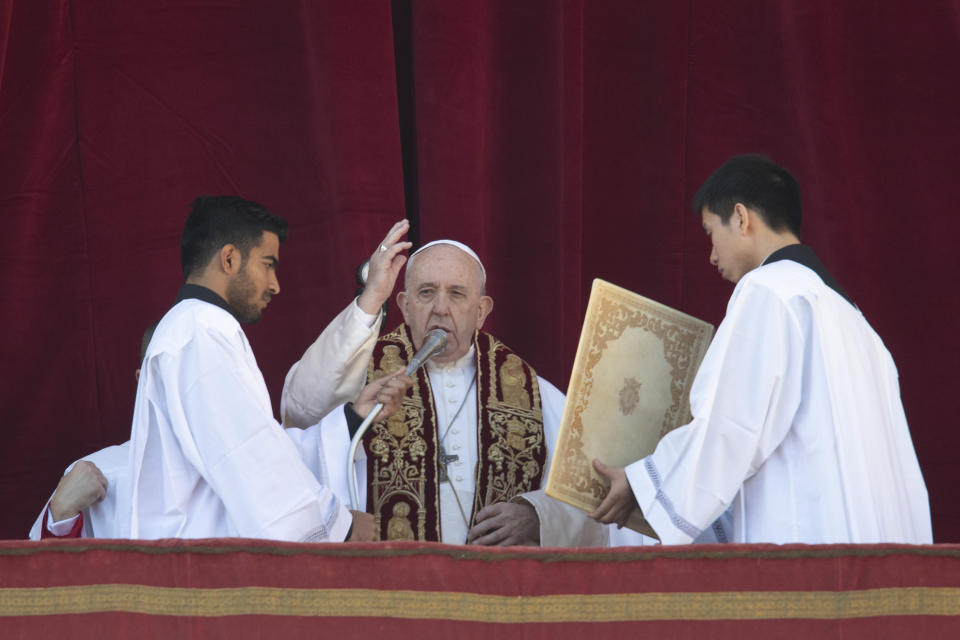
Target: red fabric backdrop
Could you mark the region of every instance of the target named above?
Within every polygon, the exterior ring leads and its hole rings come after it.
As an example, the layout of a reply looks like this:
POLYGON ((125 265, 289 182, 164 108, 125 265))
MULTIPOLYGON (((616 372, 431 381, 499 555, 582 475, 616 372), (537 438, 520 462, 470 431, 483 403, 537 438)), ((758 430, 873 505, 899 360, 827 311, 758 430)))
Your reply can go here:
POLYGON ((301 2, 160 0, 135 6, 116 0, 0 0, 0 210, 3 216, 0 323, 3 328, 0 475, 0 537, 22 537, 66 464, 82 454, 127 439, 140 333, 168 307, 179 283, 178 237, 190 200, 200 193, 237 193, 262 202, 291 221, 292 233, 282 251, 281 294, 249 336, 276 402, 286 369, 353 293, 352 271, 405 209, 404 198, 416 194, 410 214, 419 240, 452 236, 472 244, 485 259, 496 304, 489 326, 558 386, 565 388, 592 278, 601 277, 717 323, 731 289, 707 263, 708 245, 689 206, 691 195, 710 171, 733 153, 762 150, 797 174, 806 202, 805 239, 814 246, 887 343, 900 369, 903 399, 930 492, 937 541, 960 541, 960 510, 952 471, 960 444, 950 401, 960 354, 956 260, 949 253, 960 223, 952 211, 960 99, 952 63, 960 57, 960 2, 888 3, 823 1, 643 3, 619 0, 301 2))

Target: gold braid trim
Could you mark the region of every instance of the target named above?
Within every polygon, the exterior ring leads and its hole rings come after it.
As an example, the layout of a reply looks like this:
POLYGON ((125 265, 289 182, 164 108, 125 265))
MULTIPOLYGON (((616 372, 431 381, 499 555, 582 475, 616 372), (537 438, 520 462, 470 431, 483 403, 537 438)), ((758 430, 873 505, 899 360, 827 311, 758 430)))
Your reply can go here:
MULTIPOLYGON (((542 482, 546 458, 540 394, 535 370, 490 334, 477 331, 474 337, 477 370, 478 462, 475 479, 477 488, 471 518, 486 505, 506 501, 518 494, 538 488, 542 482)), ((367 471, 370 479, 367 507, 375 516, 375 526, 381 539, 440 541, 438 448, 438 427, 432 390, 425 370, 421 368, 416 375, 415 383, 402 402, 400 410, 383 424, 375 424, 363 439, 367 453, 367 471)), ((374 380, 405 366, 413 356, 414 350, 407 325, 402 325, 377 341, 368 371, 368 379, 374 380)))
POLYGON ((119 584, 36 588, 0 588, 0 616, 47 616, 117 612, 184 617, 210 617, 254 615, 452 620, 493 623, 547 623, 718 620, 839 620, 889 616, 960 616, 960 589, 953 587, 910 587, 836 591, 745 591, 524 595, 497 595, 447 591, 385 590, 375 589, 304 589, 252 586, 235 588, 190 588, 119 584))
POLYGON ((478 357, 478 403, 479 429, 477 435, 480 451, 473 517, 484 506, 507 501, 519 494, 539 488, 546 462, 546 447, 544 439, 541 401, 536 372, 501 342, 489 334, 478 332, 475 341, 478 357))

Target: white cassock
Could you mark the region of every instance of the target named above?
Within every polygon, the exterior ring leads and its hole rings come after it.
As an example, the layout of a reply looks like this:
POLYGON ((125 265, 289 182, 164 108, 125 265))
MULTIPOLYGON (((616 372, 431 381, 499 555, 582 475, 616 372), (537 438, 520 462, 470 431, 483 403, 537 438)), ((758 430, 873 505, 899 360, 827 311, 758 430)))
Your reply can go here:
POLYGON ((353 520, 334 493, 319 484, 273 416, 269 395, 247 339, 236 319, 224 308, 194 299, 182 300, 162 318, 151 340, 141 370, 132 425, 129 477, 119 488, 120 510, 118 521, 121 537, 152 538, 246 537, 296 541, 343 541, 353 520))
MULTIPOLYGON (((127 442, 100 450, 82 458, 96 465, 107 480, 108 488, 103 498, 83 510, 83 525, 80 538, 119 538, 117 518, 117 494, 123 492, 122 486, 129 476, 128 469, 130 446, 130 441, 127 442)), ((318 455, 321 450, 319 443, 320 432, 318 426, 305 429, 288 429, 283 432, 292 441, 303 462, 313 474, 319 484, 326 486, 328 482, 327 470, 318 455)), ((77 516, 57 522, 50 521, 47 509, 49 500, 36 519, 28 537, 33 540, 41 540, 43 516, 48 515, 48 527, 54 535, 64 536, 71 530, 77 516)), ((68 472, 77 462, 73 462, 64 472, 68 472)))
POLYGON ((665 435, 653 454, 625 468, 641 510, 665 544, 687 544, 711 528, 721 527, 720 541, 788 543, 932 543, 928 496, 910 436, 900 398, 897 372, 890 354, 859 311, 824 283, 814 271, 793 261, 785 260, 759 267, 743 276, 733 292, 726 314, 701 365, 691 391, 692 422, 665 435))
MULTIPOLYGON (((316 410, 326 413, 332 407, 354 398, 364 383, 367 363, 377 338, 377 322, 381 316, 366 314, 353 301, 327 326, 307 352, 319 361, 311 381, 316 410), (320 367, 319 362, 324 362, 326 366, 320 367)), ((130 495, 130 490, 123 485, 129 480, 130 441, 107 448, 81 458, 95 464, 107 479, 108 487, 104 498, 84 510, 83 537, 113 538, 123 535, 117 521, 117 496, 121 494, 130 495)), ((285 429, 284 434, 294 443, 303 462, 321 485, 325 485, 326 471, 318 455, 318 429, 285 429)), ((56 535, 64 535, 71 530, 76 517, 57 522, 48 522, 48 528, 56 535)), ((46 505, 30 531, 30 539, 40 539, 43 516, 46 512, 46 505)), ((73 467, 74 463, 66 469, 65 474, 73 467)))
MULTIPOLYGON (((475 385, 470 385, 476 375, 475 354, 472 346, 470 351, 456 362, 444 364, 428 361, 426 365, 437 412, 437 423, 443 446, 448 455, 455 455, 459 458, 448 465, 449 482, 440 482, 440 510, 443 543, 463 544, 466 540, 475 491, 475 470, 477 463, 476 425, 478 419, 475 385)), ((604 529, 586 516, 583 511, 550 498, 540 490, 521 495, 536 509, 540 522, 541 546, 601 546, 606 542, 604 529)), ((350 438, 344 413, 341 408, 330 413, 318 426, 321 431, 320 442, 331 489, 346 500, 349 495, 347 458, 349 453, 350 438)), ((563 411, 565 396, 550 383, 538 376, 547 456, 547 464, 543 477, 547 477, 563 411)), ((366 504, 366 463, 362 448, 353 467, 357 477, 361 510, 366 504)))

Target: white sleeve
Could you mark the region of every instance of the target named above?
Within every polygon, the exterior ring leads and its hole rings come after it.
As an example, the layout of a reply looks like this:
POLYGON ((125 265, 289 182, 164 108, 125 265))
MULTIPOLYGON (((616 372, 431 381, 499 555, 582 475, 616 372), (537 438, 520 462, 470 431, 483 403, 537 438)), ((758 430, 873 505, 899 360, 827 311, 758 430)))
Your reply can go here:
POLYGON ((48 510, 48 515, 46 525, 47 530, 55 536, 61 537, 70 532, 80 515, 79 513, 69 518, 54 522, 52 515, 48 510))
MULTIPOLYGON (((330 489, 344 505, 348 505, 350 497, 348 486, 347 461, 351 440, 342 404, 336 408, 318 423, 304 429, 285 429, 285 433, 299 450, 301 458, 320 484, 330 489)), ((360 487, 362 495, 364 487, 360 487)))
POLYGON ((615 524, 605 525, 606 536, 607 534, 606 546, 613 547, 653 546, 661 544, 659 540, 640 533, 626 527, 618 528, 615 524))
POLYGON ((626 467, 627 477, 641 510, 664 544, 687 544, 694 540, 726 511, 745 480, 750 478, 786 437, 800 402, 805 331, 803 324, 811 322, 810 310, 786 305, 771 289, 748 282, 738 291, 700 367, 691 392, 692 422, 665 435, 652 455, 626 467))
POLYGON ((239 536, 298 541, 344 541, 353 518, 329 489, 320 485, 301 459, 294 445, 274 419, 259 371, 244 360, 233 344, 227 344, 217 332, 197 332, 196 345, 186 357, 170 357, 156 365, 165 369, 155 380, 170 381, 174 387, 166 390, 166 402, 171 414, 178 413, 180 418, 172 426, 181 451, 203 477, 222 502, 239 536))
POLYGON ((48 499, 43 508, 35 520, 28 535, 28 539, 33 540, 41 540, 42 529, 44 526, 44 518, 47 512, 52 495, 48 499))
POLYGON ((354 300, 330 323, 287 374, 281 397, 281 414, 284 426, 304 428, 318 422, 334 407, 354 400, 365 383, 367 367, 378 335, 380 315, 370 315, 363 311, 354 300))
MULTIPOLYGON (((540 542, 542 547, 578 547, 603 546, 606 538, 603 526, 586 516, 586 512, 548 496, 541 489, 518 496, 533 506, 537 513, 540 524, 540 542)), ((540 391, 547 459, 543 477, 545 481, 548 476, 550 463, 558 436, 565 400, 564 394, 548 381, 538 377, 538 383, 540 391)))
POLYGON ((730 542, 733 537, 733 521, 732 508, 728 508, 721 516, 708 527, 704 529, 698 537, 692 541, 695 544, 703 544, 726 543, 730 542))

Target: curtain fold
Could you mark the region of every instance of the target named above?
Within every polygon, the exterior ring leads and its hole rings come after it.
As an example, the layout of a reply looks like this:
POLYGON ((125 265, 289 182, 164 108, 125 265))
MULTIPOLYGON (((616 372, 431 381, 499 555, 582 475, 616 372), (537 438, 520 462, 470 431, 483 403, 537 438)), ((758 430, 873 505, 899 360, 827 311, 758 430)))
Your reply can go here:
POLYGON ((2 407, 5 445, 0 453, 0 537, 22 537, 67 464, 83 454, 128 439, 141 333, 170 306, 180 283, 179 236, 192 200, 200 194, 237 194, 258 201, 290 221, 291 234, 281 251, 281 292, 260 324, 247 331, 276 402, 286 370, 354 294, 354 270, 404 212, 390 7, 381 2, 216 2, 165 1, 136 6, 114 0, 6 2, 0 11, 10 21, 1 28, 0 127, 0 197, 6 228, 1 241, 4 260, 0 282, 9 299, 0 309, 4 330, 2 407))

